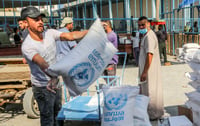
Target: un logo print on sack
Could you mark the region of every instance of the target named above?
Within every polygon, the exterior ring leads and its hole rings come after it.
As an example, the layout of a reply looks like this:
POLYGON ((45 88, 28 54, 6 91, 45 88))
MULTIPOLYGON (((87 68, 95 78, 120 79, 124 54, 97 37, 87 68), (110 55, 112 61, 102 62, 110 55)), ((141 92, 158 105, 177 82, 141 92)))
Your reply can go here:
POLYGON ((116 110, 120 110, 121 109, 126 105, 128 98, 127 94, 124 94, 120 93, 122 94, 117 94, 117 95, 113 93, 109 93, 105 98, 104 100, 105 106, 108 110, 112 110, 112 109, 116 110))
POLYGON ((79 86, 82 87, 87 85, 91 82, 94 77, 95 71, 93 67, 92 69, 92 65, 88 62, 86 62, 78 64, 71 69, 68 74, 70 76, 71 76, 72 81, 76 83, 78 87, 79 86))

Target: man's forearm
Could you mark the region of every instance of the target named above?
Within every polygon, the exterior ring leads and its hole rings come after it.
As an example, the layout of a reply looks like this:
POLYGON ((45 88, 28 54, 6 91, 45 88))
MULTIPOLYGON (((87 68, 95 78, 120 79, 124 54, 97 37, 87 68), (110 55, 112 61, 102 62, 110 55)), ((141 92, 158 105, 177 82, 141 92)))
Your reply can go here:
POLYGON ((151 64, 153 56, 153 54, 151 53, 147 53, 145 64, 144 68, 143 73, 147 73, 151 64))
POLYGON ((65 40, 70 41, 77 40, 82 38, 87 34, 88 30, 84 30, 86 31, 77 31, 66 33, 61 33, 60 38, 62 41, 67 41, 65 40))
POLYGON ((85 30, 80 32, 78 31, 74 31, 73 33, 73 37, 76 41, 77 40, 82 38, 87 34, 88 30, 85 30))
POLYGON ((55 78, 57 75, 49 71, 48 71, 47 67, 48 69, 49 65, 39 54, 36 54, 33 58, 33 62, 35 62, 40 68, 43 72, 51 78, 55 78))

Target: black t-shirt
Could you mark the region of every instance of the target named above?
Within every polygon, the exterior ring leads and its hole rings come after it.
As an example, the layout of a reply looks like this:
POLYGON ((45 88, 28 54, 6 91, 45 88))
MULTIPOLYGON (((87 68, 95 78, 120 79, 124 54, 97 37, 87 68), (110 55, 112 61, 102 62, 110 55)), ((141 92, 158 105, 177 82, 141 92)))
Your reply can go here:
POLYGON ((167 41, 167 35, 165 31, 160 30, 156 32, 156 33, 158 40, 159 43, 165 42, 166 39, 167 41))
POLYGON ((21 43, 21 39, 19 35, 17 34, 15 34, 14 37, 15 44, 20 44, 21 43))

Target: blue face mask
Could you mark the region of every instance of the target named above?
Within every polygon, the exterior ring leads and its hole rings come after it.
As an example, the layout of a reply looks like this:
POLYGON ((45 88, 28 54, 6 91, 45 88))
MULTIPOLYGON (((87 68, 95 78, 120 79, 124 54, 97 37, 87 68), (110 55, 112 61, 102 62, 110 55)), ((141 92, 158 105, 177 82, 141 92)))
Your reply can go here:
POLYGON ((139 29, 139 33, 144 34, 148 33, 147 32, 147 29, 146 28, 144 29, 139 29))

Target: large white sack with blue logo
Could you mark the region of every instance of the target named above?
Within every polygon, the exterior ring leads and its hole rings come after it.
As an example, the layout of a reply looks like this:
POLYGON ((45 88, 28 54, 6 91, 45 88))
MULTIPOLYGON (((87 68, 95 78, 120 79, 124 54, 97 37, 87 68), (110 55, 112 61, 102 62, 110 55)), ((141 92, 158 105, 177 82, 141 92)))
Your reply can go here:
POLYGON ((134 104, 134 100, 137 94, 138 96, 139 92, 139 87, 127 86, 117 86, 113 87, 105 86, 101 89, 103 90, 104 98, 104 105, 103 110, 102 121, 101 126, 134 126, 133 115, 134 117, 134 110, 133 112, 134 104))
POLYGON ((97 19, 92 25, 86 35, 73 50, 69 52, 69 54, 65 56, 59 61, 55 64, 50 66, 48 69, 51 72, 56 73, 63 76, 63 80, 68 88, 70 95, 70 96, 74 96, 78 95, 82 93, 101 75, 108 64, 111 60, 114 55, 117 51, 117 50, 113 45, 107 38, 107 36, 101 24, 101 23, 100 19, 97 19))

